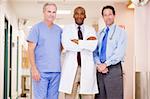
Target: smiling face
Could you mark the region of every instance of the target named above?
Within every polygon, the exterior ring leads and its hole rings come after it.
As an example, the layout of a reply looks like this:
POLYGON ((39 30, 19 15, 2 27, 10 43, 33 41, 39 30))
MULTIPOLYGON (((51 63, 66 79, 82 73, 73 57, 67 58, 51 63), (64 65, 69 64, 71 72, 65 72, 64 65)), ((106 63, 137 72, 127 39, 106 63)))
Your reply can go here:
POLYGON ((82 25, 84 22, 85 17, 86 19, 85 9, 81 7, 77 7, 74 11, 74 15, 73 16, 76 24, 78 25, 82 25))
POLYGON ((43 10, 44 18, 45 21, 50 22, 52 23, 56 18, 56 13, 57 9, 55 5, 52 4, 50 5, 45 6, 43 10))
POLYGON ((110 9, 105 9, 103 12, 103 18, 105 22, 105 24, 109 26, 113 24, 114 22, 115 15, 114 15, 112 10, 110 9))

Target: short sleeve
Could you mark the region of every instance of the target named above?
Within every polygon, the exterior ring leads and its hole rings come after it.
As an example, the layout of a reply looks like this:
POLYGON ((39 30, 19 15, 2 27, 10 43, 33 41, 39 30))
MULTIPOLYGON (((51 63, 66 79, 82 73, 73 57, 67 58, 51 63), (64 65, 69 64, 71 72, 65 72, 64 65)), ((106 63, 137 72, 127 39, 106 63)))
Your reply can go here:
POLYGON ((28 42, 32 42, 36 44, 37 44, 38 40, 38 36, 39 32, 38 34, 39 30, 38 32, 38 26, 36 25, 32 27, 30 31, 28 36, 27 37, 26 41, 28 42))

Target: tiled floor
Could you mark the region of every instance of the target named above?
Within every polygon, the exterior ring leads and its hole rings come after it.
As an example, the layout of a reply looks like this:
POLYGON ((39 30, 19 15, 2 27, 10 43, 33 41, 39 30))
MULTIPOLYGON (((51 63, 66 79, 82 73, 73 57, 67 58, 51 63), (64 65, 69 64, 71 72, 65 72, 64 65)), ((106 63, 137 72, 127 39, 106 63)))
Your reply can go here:
MULTIPOLYGON (((65 97, 63 93, 60 93, 59 95, 59 99, 65 99, 65 97)), ((20 97, 17 99, 31 99, 30 97, 20 97)), ((76 99, 79 99, 77 95, 76 99)), ((32 99, 35 99, 33 97, 32 99)), ((29 94, 28 96, 30 96, 29 94)), ((94 99, 94 95, 93 98, 94 99)))
MULTIPOLYGON (((65 99, 64 95, 65 94, 61 93, 60 92, 59 99, 65 99)), ((20 97, 17 99, 30 99, 30 97, 20 97)), ((78 97, 75 99, 80 99, 78 97)))

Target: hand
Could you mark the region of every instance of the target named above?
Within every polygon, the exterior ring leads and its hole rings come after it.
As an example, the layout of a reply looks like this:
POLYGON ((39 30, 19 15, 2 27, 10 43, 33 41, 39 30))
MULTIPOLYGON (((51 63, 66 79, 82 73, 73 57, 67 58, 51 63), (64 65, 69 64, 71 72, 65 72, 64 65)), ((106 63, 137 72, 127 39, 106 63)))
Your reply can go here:
POLYGON ((88 39, 87 37, 87 40, 96 40, 96 37, 92 36, 91 35, 88 39))
POLYGON ((105 69, 101 72, 105 74, 108 73, 109 69, 108 71, 108 68, 105 69))
POLYGON ((122 28, 125 29, 125 26, 123 25, 120 25, 118 26, 122 28))
POLYGON ((104 63, 105 64, 101 64, 97 66, 98 72, 100 72, 104 71, 107 67, 108 66, 104 63))
POLYGON ((77 44, 78 44, 78 40, 76 39, 72 39, 71 41, 77 44))
POLYGON ((36 67, 32 67, 31 69, 32 75, 32 79, 37 81, 40 80, 40 74, 36 67))

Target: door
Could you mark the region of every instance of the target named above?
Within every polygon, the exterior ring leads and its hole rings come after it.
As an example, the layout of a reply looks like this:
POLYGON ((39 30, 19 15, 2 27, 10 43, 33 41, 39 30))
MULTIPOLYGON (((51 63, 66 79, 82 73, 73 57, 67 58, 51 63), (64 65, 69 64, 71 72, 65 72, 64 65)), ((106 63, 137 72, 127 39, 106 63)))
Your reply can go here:
POLYGON ((4 40, 4 86, 3 91, 4 89, 3 94, 3 99, 7 99, 8 93, 8 21, 5 17, 4 22, 4 37, 5 35, 4 40))

